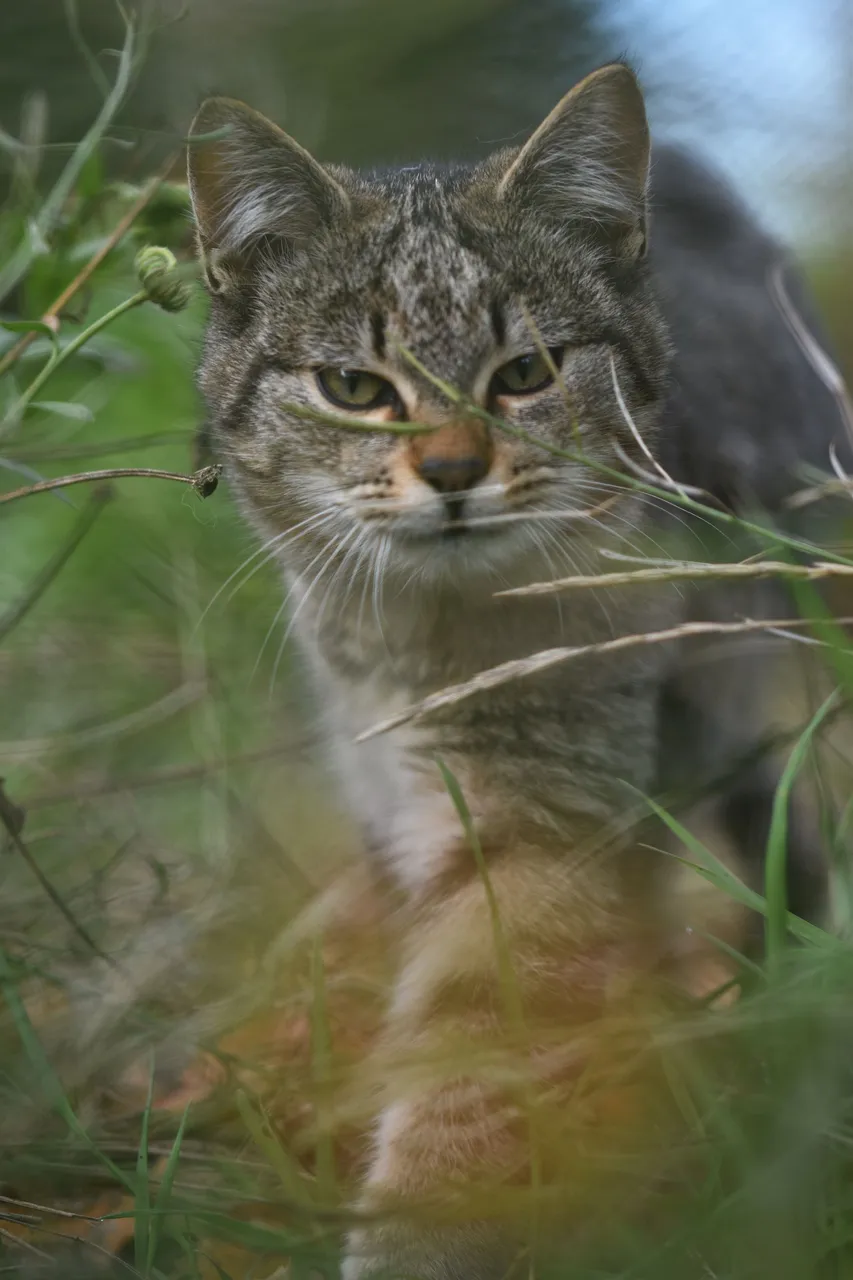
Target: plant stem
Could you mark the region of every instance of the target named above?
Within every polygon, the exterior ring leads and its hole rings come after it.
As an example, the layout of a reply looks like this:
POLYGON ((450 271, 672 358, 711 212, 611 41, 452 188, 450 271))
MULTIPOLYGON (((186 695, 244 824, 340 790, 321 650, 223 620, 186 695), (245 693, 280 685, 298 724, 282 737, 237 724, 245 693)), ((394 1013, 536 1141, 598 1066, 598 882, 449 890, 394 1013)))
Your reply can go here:
MULTIPOLYGON (((91 128, 76 148, 34 220, 37 238, 43 239, 51 233, 87 161, 97 147, 123 101, 130 86, 135 64, 136 29, 132 20, 125 20, 125 38, 119 59, 115 82, 91 128)), ((6 298, 25 276, 36 256, 35 239, 31 234, 0 271, 0 301, 6 298)))
MULTIPOLYGON (((48 308, 40 319, 46 323, 58 319, 61 313, 109 254, 118 244, 154 196, 173 168, 176 157, 173 152, 164 166, 145 187, 138 197, 117 223, 107 239, 86 263, 80 271, 48 308)), ((38 334, 34 331, 23 336, 0 360, 0 377, 24 354, 38 334)))
POLYGON ((190 485, 202 498, 206 498, 215 490, 222 468, 215 464, 203 468, 190 475, 149 468, 113 468, 58 477, 0 495, 0 505, 37 494, 67 487, 76 484, 130 477, 156 478, 174 481, 190 485))
POLYGON ((53 353, 39 373, 13 406, 7 418, 6 426, 13 426, 17 424, 28 406, 50 378, 54 371, 85 345, 89 340, 119 317, 147 300, 148 296, 147 290, 140 290, 94 321, 73 339, 62 349, 53 353))

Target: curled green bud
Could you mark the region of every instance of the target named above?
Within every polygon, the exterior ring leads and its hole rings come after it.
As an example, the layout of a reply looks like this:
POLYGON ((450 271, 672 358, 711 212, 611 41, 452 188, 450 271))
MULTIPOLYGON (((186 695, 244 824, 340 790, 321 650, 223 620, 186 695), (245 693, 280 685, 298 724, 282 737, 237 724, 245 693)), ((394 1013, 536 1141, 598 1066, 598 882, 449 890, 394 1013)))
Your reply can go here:
POLYGON ((177 312, 186 308, 191 300, 191 291, 186 282, 182 280, 177 270, 178 265, 177 260, 169 249, 159 246, 149 246, 140 250, 135 259, 135 264, 139 280, 150 300, 169 312, 177 312))

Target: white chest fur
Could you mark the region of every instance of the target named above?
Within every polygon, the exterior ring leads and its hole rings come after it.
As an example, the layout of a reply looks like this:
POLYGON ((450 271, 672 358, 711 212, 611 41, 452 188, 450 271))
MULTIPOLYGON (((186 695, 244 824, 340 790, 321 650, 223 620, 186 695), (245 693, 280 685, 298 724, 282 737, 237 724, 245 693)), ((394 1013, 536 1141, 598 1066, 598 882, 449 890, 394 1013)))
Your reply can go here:
POLYGON ((459 817, 443 783, 431 747, 432 735, 426 726, 408 725, 362 744, 354 741, 358 734, 402 708, 407 699, 401 695, 390 697, 371 680, 355 686, 341 684, 327 668, 323 674, 324 691, 329 696, 326 705, 333 759, 343 787, 348 807, 372 842, 376 844, 399 885, 408 892, 417 893, 446 868, 452 851, 464 836, 459 817))

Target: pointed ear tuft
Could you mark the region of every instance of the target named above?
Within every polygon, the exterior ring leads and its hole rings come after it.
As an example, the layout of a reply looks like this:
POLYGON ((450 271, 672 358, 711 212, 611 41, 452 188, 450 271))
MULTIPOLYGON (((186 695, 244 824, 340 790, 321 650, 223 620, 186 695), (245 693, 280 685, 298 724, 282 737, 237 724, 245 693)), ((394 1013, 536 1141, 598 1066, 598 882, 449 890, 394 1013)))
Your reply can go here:
POLYGON ((593 233, 605 239, 611 251, 623 257, 639 257, 646 249, 646 194, 648 178, 650 143, 643 97, 634 74, 623 64, 613 64, 590 74, 565 96, 516 156, 499 184, 499 196, 538 209, 563 226, 587 225, 593 233))
POLYGON ((345 190, 307 151, 266 118, 239 102, 215 97, 203 103, 191 126, 188 153, 188 181, 198 233, 199 246, 210 287, 218 292, 246 271, 259 247, 273 240, 294 247, 306 244, 319 227, 346 213, 349 203, 345 190))

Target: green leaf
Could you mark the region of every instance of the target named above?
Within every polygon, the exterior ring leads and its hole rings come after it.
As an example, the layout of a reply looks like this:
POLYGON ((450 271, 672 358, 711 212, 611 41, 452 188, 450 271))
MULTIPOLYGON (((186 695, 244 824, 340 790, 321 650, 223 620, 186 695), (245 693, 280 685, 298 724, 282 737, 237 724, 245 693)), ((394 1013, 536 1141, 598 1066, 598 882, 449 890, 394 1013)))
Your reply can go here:
POLYGON ((19 321, 5 321, 0 321, 0 328, 15 334, 23 334, 34 332, 48 338, 55 348, 58 341, 57 335, 51 327, 42 321, 35 320, 19 321))
POLYGON ((88 423, 94 421, 94 415, 88 407, 80 403, 70 402, 44 401, 32 401, 30 408, 39 409, 52 414, 76 421, 88 423))

